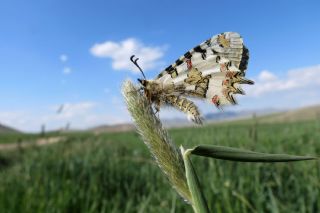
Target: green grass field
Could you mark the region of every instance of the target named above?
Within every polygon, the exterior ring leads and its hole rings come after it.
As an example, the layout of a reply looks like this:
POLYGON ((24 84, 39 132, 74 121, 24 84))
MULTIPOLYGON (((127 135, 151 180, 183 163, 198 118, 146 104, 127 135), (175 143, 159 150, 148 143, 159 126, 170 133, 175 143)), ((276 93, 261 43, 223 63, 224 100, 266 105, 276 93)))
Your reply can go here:
POLYGON ((5 144, 16 143, 24 141, 33 141, 40 137, 38 136, 40 135, 32 134, 14 133, 1 133, 0 136, 0 144, 5 144))
MULTIPOLYGON (((94 135, 89 133, 73 134, 66 135, 68 141, 44 147, 32 147, 11 151, 0 151, 0 208, 1 212, 118 212, 192 212, 191 208, 178 196, 154 162, 147 149, 135 132, 94 135)), ((320 212, 320 161, 310 161, 291 163, 264 164, 260 163, 239 163, 196 157, 191 158, 196 169, 212 212, 320 212)), ((177 146, 182 144, 187 148, 197 144, 211 144, 229 146, 253 150, 262 152, 320 156, 320 124, 315 122, 265 124, 253 125, 254 121, 249 121, 206 126, 199 128, 170 129, 170 134, 177 146)))

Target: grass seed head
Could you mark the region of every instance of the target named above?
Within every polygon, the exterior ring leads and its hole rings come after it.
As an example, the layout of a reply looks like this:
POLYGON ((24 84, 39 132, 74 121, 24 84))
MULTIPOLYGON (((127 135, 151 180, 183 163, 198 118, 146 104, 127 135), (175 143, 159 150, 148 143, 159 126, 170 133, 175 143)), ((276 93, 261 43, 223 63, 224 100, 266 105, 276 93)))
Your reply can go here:
POLYGON ((176 146, 171 141, 166 130, 162 126, 161 122, 155 115, 150 103, 140 91, 128 80, 124 82, 122 89, 122 93, 125 99, 126 104, 136 126, 137 130, 140 134, 144 142, 147 146, 161 169, 165 173, 171 184, 176 190, 187 202, 191 203, 191 196, 187 184, 185 173, 183 160, 180 152, 176 146))

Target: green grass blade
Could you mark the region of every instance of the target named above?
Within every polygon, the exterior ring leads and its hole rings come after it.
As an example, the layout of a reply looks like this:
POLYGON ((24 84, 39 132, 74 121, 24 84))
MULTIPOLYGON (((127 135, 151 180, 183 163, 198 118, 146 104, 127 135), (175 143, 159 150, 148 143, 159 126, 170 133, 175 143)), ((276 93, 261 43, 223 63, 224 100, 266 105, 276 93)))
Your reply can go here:
POLYGON ((191 150, 191 154, 207 157, 211 157, 213 158, 233 161, 248 162, 284 162, 295 161, 310 160, 314 160, 318 158, 307 156, 298 156, 283 154, 271 154, 255 152, 240 149, 221 146, 207 145, 200 145, 195 147, 191 150))
POLYGON ((206 201, 202 191, 200 185, 198 178, 194 169, 191 161, 189 157, 190 155, 190 150, 185 151, 183 147, 181 145, 180 149, 183 156, 184 163, 186 172, 186 175, 187 181, 192 198, 192 204, 193 208, 196 213, 209 213, 209 209, 206 201))

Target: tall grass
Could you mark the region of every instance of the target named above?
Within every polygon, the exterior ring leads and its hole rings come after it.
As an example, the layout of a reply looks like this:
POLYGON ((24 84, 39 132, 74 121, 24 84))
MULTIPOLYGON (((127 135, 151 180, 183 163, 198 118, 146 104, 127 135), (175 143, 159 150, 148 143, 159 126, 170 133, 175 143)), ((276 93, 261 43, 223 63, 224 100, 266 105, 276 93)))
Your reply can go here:
MULTIPOLYGON (((67 142, 40 148, 35 147, 24 150, 22 154, 18 152, 0 152, 0 160, 10 162, 4 165, 0 164, 0 212, 132 212, 192 212, 188 205, 173 191, 160 171, 153 162, 147 149, 143 144, 135 132, 124 133, 95 135, 69 135, 67 142)), ((192 158, 202 183, 209 207, 214 212, 320 212, 320 165, 318 161, 292 163, 262 164, 239 163, 201 158, 192 158)), ((259 140, 255 149, 264 152, 319 156, 320 150, 320 134, 314 121, 299 123, 258 124, 259 140)), ((249 122, 205 126, 201 128, 188 128, 171 130, 170 134, 174 142, 189 147, 201 143, 229 146, 250 149, 248 129, 253 125, 249 122)))

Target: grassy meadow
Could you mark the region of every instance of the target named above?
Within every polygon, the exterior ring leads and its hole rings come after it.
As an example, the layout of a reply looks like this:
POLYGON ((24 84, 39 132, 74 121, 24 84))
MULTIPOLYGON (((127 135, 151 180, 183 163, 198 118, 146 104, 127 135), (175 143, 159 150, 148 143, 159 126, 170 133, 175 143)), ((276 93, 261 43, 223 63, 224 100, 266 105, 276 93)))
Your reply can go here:
MULTIPOLYGON (((165 177, 154 162, 146 147, 135 132, 126 133, 108 133, 96 135, 92 133, 82 133, 64 134, 66 140, 57 144, 40 147, 32 147, 9 151, 0 151, 0 211, 4 213, 9 212, 116 212, 192 212, 192 208, 183 201, 171 187, 165 177)), ((291 163, 241 163, 203 158, 193 156, 192 160, 198 174, 211 211, 220 213, 231 212, 320 212, 320 161, 310 161, 291 163)), ((193 127, 169 130, 170 135, 177 146, 182 144, 187 148, 197 144, 211 144, 236 147, 262 152, 320 156, 320 123, 315 121, 287 123, 268 123, 255 125, 255 120, 248 121, 213 124, 197 128, 193 127)), ((7 136, 1 135, 0 140, 4 140, 7 136)), ((12 142, 14 136, 8 136, 12 142)), ((26 136, 31 138, 35 136, 26 136)))

